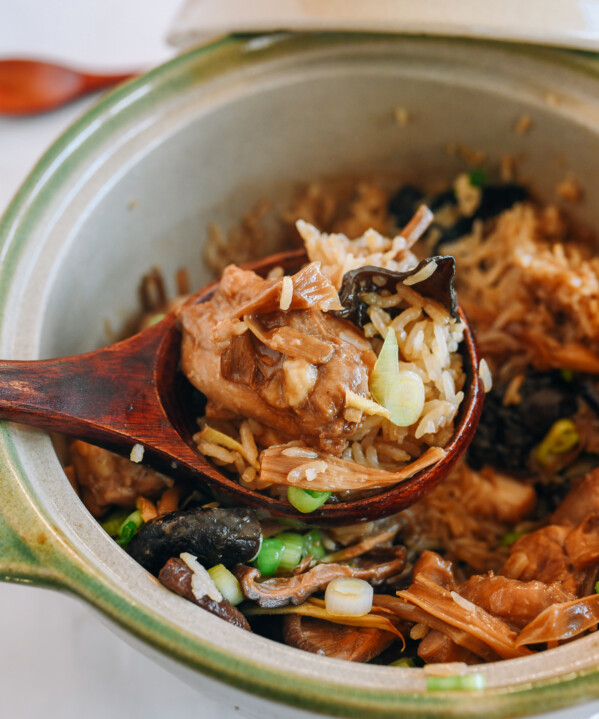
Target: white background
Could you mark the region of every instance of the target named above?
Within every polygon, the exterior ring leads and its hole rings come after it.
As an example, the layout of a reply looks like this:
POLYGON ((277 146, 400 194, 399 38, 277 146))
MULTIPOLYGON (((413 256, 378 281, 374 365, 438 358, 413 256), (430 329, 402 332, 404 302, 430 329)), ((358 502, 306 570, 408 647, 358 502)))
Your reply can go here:
MULTIPOLYGON (((68 596, 27 586, 0 585, 0 717, 8 719, 121 719, 158 719, 173 718, 232 719, 240 713, 222 706, 196 692, 128 646, 101 623, 96 615, 86 606, 68 596)), ((174 53, 164 42, 165 33, 179 6, 181 0, 0 0, 0 57, 46 57, 96 71, 147 68, 169 58, 174 53)), ((50 114, 28 119, 0 119, 0 214, 40 154, 94 100, 86 99, 50 114)), ((599 701, 585 707, 553 714, 552 719, 587 718, 599 711, 599 701)))

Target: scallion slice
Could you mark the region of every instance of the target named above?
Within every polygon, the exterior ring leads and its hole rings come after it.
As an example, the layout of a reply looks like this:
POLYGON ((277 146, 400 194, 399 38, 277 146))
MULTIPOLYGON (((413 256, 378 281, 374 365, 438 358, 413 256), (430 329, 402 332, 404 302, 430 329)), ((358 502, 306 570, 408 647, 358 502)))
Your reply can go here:
POLYGON ((326 552, 323 543, 323 538, 319 529, 309 531, 304 537, 304 552, 305 556, 311 555, 313 559, 318 560, 325 556, 326 552))
POLYGON ((280 569, 289 571, 295 568, 300 562, 304 554, 304 537, 296 533, 280 533, 275 537, 284 543, 284 547, 279 566, 280 569))
POLYGON ((390 663, 390 666, 408 668, 412 668, 416 666, 414 659, 410 657, 403 657, 390 663))
POLYGON ((548 466, 557 456, 565 454, 576 447, 580 440, 580 435, 575 424, 571 419, 563 418, 554 423, 545 437, 538 446, 536 452, 536 458, 539 464, 543 467, 548 466))
POLYGON ((272 537, 263 540, 261 548, 256 558, 253 562, 263 576, 269 576, 275 573, 279 567, 280 563, 285 547, 284 543, 276 538, 272 537))
POLYGON ((208 573, 216 586, 225 599, 235 606, 243 602, 245 598, 242 591, 241 586, 235 575, 222 564, 218 564, 208 569, 208 573))
POLYGON ((287 497, 290 504, 299 511, 303 513, 309 513, 314 511, 324 504, 330 496, 331 492, 325 491, 307 490, 295 487, 288 487, 287 493, 287 497))
POLYGON ((136 509, 133 513, 129 514, 123 522, 119 530, 118 536, 116 540, 121 547, 126 547, 136 533, 143 524, 143 519, 140 511, 136 509))
POLYGON ((340 616, 357 617, 366 615, 371 611, 373 600, 373 587, 365 580, 348 577, 339 577, 328 583, 325 593, 326 612, 340 616))
POLYGON ((508 547, 515 543, 518 539, 526 534, 526 532, 520 531, 513 531, 505 534, 501 539, 499 543, 501 547, 508 547))
POLYGON ((424 407, 425 395, 424 384, 419 375, 412 371, 399 369, 398 343, 394 330, 390 328, 385 339, 369 380, 369 387, 373 397, 378 403, 391 412, 390 421, 398 426, 405 427, 414 424, 420 417, 424 407))
POLYGON ((120 508, 114 510, 102 521, 101 526, 110 536, 114 538, 119 536, 121 528, 125 520, 130 514, 129 510, 120 508))
POLYGON ((428 691, 460 691, 481 690, 485 688, 486 684, 485 678, 482 674, 472 673, 473 674, 442 676, 426 676, 426 687, 428 691))

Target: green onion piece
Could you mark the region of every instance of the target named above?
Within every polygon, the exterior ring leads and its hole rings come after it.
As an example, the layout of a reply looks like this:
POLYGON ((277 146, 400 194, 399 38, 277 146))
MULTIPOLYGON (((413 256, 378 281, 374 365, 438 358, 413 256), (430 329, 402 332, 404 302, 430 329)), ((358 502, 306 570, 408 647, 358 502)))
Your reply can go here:
POLYGON ((132 513, 125 519, 120 528, 118 537, 116 540, 121 547, 126 547, 137 532, 144 522, 140 511, 138 510, 132 513))
POLYGON ((225 599, 235 606, 243 602, 245 598, 242 591, 241 586, 235 575, 222 564, 218 564, 208 569, 208 573, 216 586, 225 599))
POLYGON ((284 543, 284 547, 279 566, 280 569, 289 571, 296 568, 304 555, 304 538, 300 534, 294 533, 280 533, 275 537, 284 543))
POLYGON ((313 559, 318 560, 325 556, 326 552, 323 543, 323 538, 320 530, 313 530, 304 535, 304 552, 305 556, 311 555, 313 559))
POLYGON ((413 658, 409 657, 403 657, 392 662, 391 662, 390 666, 401 667, 411 668, 416 666, 413 658))
POLYGON ((562 369, 561 371, 560 369, 560 374, 563 379, 568 382, 570 382, 573 380, 574 374, 572 370, 568 369, 562 369))
POLYGON ((471 673, 473 674, 442 676, 426 676, 426 687, 428 691, 457 691, 480 690, 484 689, 486 685, 485 677, 481 674, 471 673))
POLYGON ((324 504, 330 496, 332 492, 326 491, 307 490, 295 487, 288 487, 287 494, 287 498, 289 502, 294 508, 303 513, 309 513, 314 511, 324 504))
POLYGON ((130 512, 129 510, 119 508, 112 511, 101 524, 102 528, 113 538, 119 536, 121 527, 126 518, 129 516, 130 512))
POLYGON ((595 588, 594 586, 595 592, 597 594, 599 594, 599 582, 598 580, 595 584, 595 588))
POLYGON ((469 174, 469 181, 471 186, 478 187, 482 187, 486 183, 487 179, 487 174, 483 168, 479 167, 472 170, 469 174))
POLYGON ((253 562, 263 576, 268 576, 274 574, 279 567, 280 563, 285 547, 284 543, 276 538, 272 537, 263 540, 261 548, 256 558, 253 562))
POLYGON ((527 533, 522 531, 514 531, 506 533, 501 539, 500 542, 500 546, 505 547, 511 546, 513 544, 522 536, 527 533))
POLYGON ((369 387, 373 397, 378 403, 391 412, 390 421, 398 426, 405 427, 414 424, 422 414, 425 398, 424 384, 419 375, 409 370, 399 370, 398 347, 395 331, 391 328, 387 334, 369 380, 369 387))
POLYGON ((536 452, 536 458, 539 464, 543 467, 548 466, 555 457, 566 453, 577 446, 580 440, 580 436, 576 427, 573 421, 569 419, 561 419, 555 422, 545 437, 538 446, 536 452))
POLYGON ((151 317, 147 323, 147 328, 148 328, 156 324, 157 324, 165 318, 166 314, 164 313, 157 313, 157 314, 152 317, 151 317))

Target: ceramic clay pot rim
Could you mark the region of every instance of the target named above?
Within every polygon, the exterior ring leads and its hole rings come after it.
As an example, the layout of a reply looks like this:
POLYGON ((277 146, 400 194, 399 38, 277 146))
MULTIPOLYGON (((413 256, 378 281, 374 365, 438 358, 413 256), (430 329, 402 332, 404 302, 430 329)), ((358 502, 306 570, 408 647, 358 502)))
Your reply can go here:
MULTIPOLYGON (((402 716, 504 716, 557 707, 599 694, 599 640, 593 635, 539 656, 488 665, 475 669, 488 677, 489 689, 465 695, 425 693, 423 671, 364 665, 357 666, 308 655, 259 637, 249 637, 160 588, 110 541, 80 508, 78 518, 91 534, 93 547, 86 547, 80 536, 44 506, 37 478, 46 474, 62 485, 55 490, 60 493, 66 483, 47 437, 35 431, 2 424, 0 428, 0 452, 4 464, 0 469, 0 538, 7 549, 0 561, 0 576, 11 581, 30 581, 69 590, 85 599, 130 632, 166 654, 195 669, 244 690, 305 709, 347 716, 395 717, 402 716), (23 440, 40 454, 25 467, 19 449, 23 440), (130 587, 122 583, 117 572, 124 568, 130 577, 130 587), (564 665, 554 677, 547 666, 564 665), (101 564, 98 555, 114 560, 115 572, 110 562, 101 564)), ((599 71, 590 58, 573 53, 481 42, 373 35, 334 34, 230 37, 189 52, 112 92, 78 121, 51 148, 29 176, 0 223, 0 247, 4 257, 0 272, 0 310, 10 309, 11 284, 29 233, 53 191, 67 180, 93 146, 118 133, 119 124, 128 113, 145 113, 152 104, 166 103, 189 88, 240 67, 324 49, 347 48, 447 46, 463 50, 496 54, 505 60, 523 57, 599 80, 599 71)), ((8 322, 1 311, 0 332, 8 322)))

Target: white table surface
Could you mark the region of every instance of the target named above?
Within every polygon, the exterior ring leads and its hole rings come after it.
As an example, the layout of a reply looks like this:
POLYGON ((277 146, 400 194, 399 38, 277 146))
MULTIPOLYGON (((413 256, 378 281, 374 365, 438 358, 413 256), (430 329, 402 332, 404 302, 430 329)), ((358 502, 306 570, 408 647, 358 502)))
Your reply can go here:
MULTIPOLYGON (((3 659, 0 670, 0 717, 8 719, 43 719, 172 718, 232 719, 240 714, 198 693, 137 652, 109 630, 87 606, 68 596, 30 586, 0 585, 0 645, 3 659)), ((181 0, 0 0, 0 57, 19 56, 52 58, 96 70, 151 67, 174 54, 164 41, 165 32, 181 0)), ((51 114, 27 119, 0 119, 0 214, 41 153, 94 100, 87 98, 51 114)), ((545 715, 545 719, 599 719, 599 701, 583 707, 545 715)))

